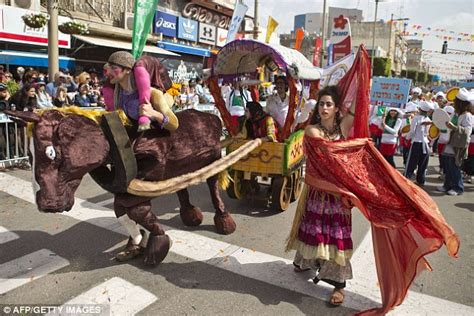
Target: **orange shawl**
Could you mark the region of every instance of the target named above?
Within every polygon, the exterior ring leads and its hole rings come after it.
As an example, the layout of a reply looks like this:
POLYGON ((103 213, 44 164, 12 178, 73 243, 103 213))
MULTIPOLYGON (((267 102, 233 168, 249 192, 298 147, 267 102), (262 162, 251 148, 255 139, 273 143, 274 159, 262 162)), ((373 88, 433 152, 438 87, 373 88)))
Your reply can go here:
POLYGON ((356 139, 340 142, 332 142, 319 138, 305 136, 304 145, 307 157, 307 165, 305 182, 309 185, 323 191, 342 195, 358 208, 371 223, 376 266, 382 297, 383 308, 370 310, 360 313, 365 315, 383 314, 402 303, 413 280, 424 268, 431 269, 424 256, 439 249, 444 242, 450 256, 456 257, 459 246, 459 238, 445 220, 435 203, 427 193, 412 183, 390 166, 369 139, 356 139))
POLYGON ((385 314, 396 306, 402 303, 413 280, 424 268, 431 269, 424 256, 439 249, 444 242, 450 256, 456 257, 459 247, 459 238, 445 220, 435 203, 427 193, 412 183, 390 166, 368 138, 368 115, 370 80, 370 62, 365 48, 361 45, 352 67, 338 84, 342 91, 342 103, 347 109, 355 101, 355 116, 351 140, 340 142, 332 142, 319 138, 304 137, 304 146, 307 157, 307 166, 305 180, 307 184, 323 191, 342 195, 358 208, 371 223, 375 258, 382 299, 382 307, 361 312, 365 315, 385 314))

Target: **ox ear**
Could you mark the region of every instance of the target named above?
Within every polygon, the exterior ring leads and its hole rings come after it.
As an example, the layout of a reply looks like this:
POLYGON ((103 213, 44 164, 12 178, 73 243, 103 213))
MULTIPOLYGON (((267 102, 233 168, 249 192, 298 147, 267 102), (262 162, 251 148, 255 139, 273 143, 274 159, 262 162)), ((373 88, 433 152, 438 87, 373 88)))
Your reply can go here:
POLYGON ((17 118, 27 122, 39 122, 41 118, 40 117, 39 115, 33 112, 29 111, 17 111, 5 110, 4 113, 15 118, 17 118))

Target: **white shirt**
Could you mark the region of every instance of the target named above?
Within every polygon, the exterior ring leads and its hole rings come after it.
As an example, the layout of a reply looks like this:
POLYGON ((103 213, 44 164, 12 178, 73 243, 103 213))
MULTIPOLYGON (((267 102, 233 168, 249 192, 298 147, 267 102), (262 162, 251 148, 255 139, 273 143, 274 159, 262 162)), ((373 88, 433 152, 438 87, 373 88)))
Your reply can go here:
MULTIPOLYGON (((458 126, 461 126, 467 129, 468 129, 468 137, 471 137, 470 140, 472 143, 472 131, 474 120, 472 114, 468 112, 465 113, 459 116, 458 121, 458 126)), ((452 145, 448 144, 447 144, 443 153, 444 154, 454 154, 454 151, 452 145)))
POLYGON ((289 105, 289 97, 287 94, 283 102, 278 94, 274 94, 267 98, 266 103, 266 112, 272 116, 272 117, 277 123, 281 128, 283 127, 288 113, 289 105))
POLYGON ((390 127, 386 125, 385 126, 383 134, 382 133, 381 143, 388 144, 396 144, 398 139, 398 133, 402 124, 402 119, 398 118, 397 118, 396 122, 393 128, 390 127))
POLYGON ((240 90, 233 90, 233 91, 229 93, 226 99, 226 105, 228 110, 232 117, 233 116, 244 116, 245 114, 245 106, 246 102, 248 102, 252 101, 251 93, 247 90, 243 90, 244 95, 242 99, 242 103, 243 102, 242 106, 234 106, 233 103, 233 99, 234 97, 238 97, 242 96, 240 90))
POLYGON ((428 136, 430 125, 424 125, 421 123, 431 122, 430 118, 422 115, 416 115, 413 120, 411 124, 410 130, 405 138, 414 142, 418 142, 423 143, 423 154, 429 154, 429 145, 428 147, 429 141, 428 136))

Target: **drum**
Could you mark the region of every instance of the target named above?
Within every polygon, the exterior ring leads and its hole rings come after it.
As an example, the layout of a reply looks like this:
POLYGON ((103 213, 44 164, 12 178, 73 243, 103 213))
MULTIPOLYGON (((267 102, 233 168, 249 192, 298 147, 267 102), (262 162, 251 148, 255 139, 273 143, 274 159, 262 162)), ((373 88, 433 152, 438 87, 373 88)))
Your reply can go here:
POLYGON ((460 88, 458 87, 453 87, 449 89, 446 94, 446 98, 449 102, 453 102, 455 99, 458 92, 460 88))
POLYGON ((428 136, 431 140, 435 139, 439 136, 440 132, 439 128, 436 125, 432 124, 429 129, 428 136))
POLYGON ((411 125, 407 125, 405 126, 401 129, 401 133, 404 134, 408 133, 410 130, 411 125))
POLYGON ((440 129, 446 129, 446 122, 447 124, 450 120, 450 118, 449 114, 443 109, 439 108, 435 110, 434 111, 432 117, 433 124, 437 126, 440 129))

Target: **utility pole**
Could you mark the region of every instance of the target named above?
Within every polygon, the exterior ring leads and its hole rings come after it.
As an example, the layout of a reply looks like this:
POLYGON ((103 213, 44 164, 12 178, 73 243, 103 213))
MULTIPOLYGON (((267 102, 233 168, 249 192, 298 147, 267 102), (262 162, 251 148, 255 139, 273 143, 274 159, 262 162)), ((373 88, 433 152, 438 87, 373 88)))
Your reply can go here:
POLYGON ((253 37, 256 41, 258 39, 259 29, 259 13, 258 9, 259 5, 259 1, 258 0, 254 0, 254 24, 253 37))
POLYGON ((375 41, 376 33, 375 35, 376 29, 377 16, 378 8, 378 4, 380 0, 375 0, 375 12, 373 28, 372 48, 371 64, 372 68, 372 74, 373 72, 374 67, 375 49, 375 41))
POLYGON ((321 49, 320 66, 322 69, 324 66, 324 55, 326 48, 326 0, 324 0, 323 2, 323 6, 322 25, 322 45, 321 49))
POLYGON ((48 24, 48 69, 49 81, 54 81, 54 74, 59 71, 59 61, 58 57, 59 53, 58 42, 58 0, 47 0, 47 7, 48 13, 50 18, 48 24))
POLYGON ((393 22, 394 15, 392 12, 390 22, 389 35, 388 52, 388 57, 392 59, 392 60, 395 58, 391 58, 392 54, 391 53, 392 32, 393 22))

